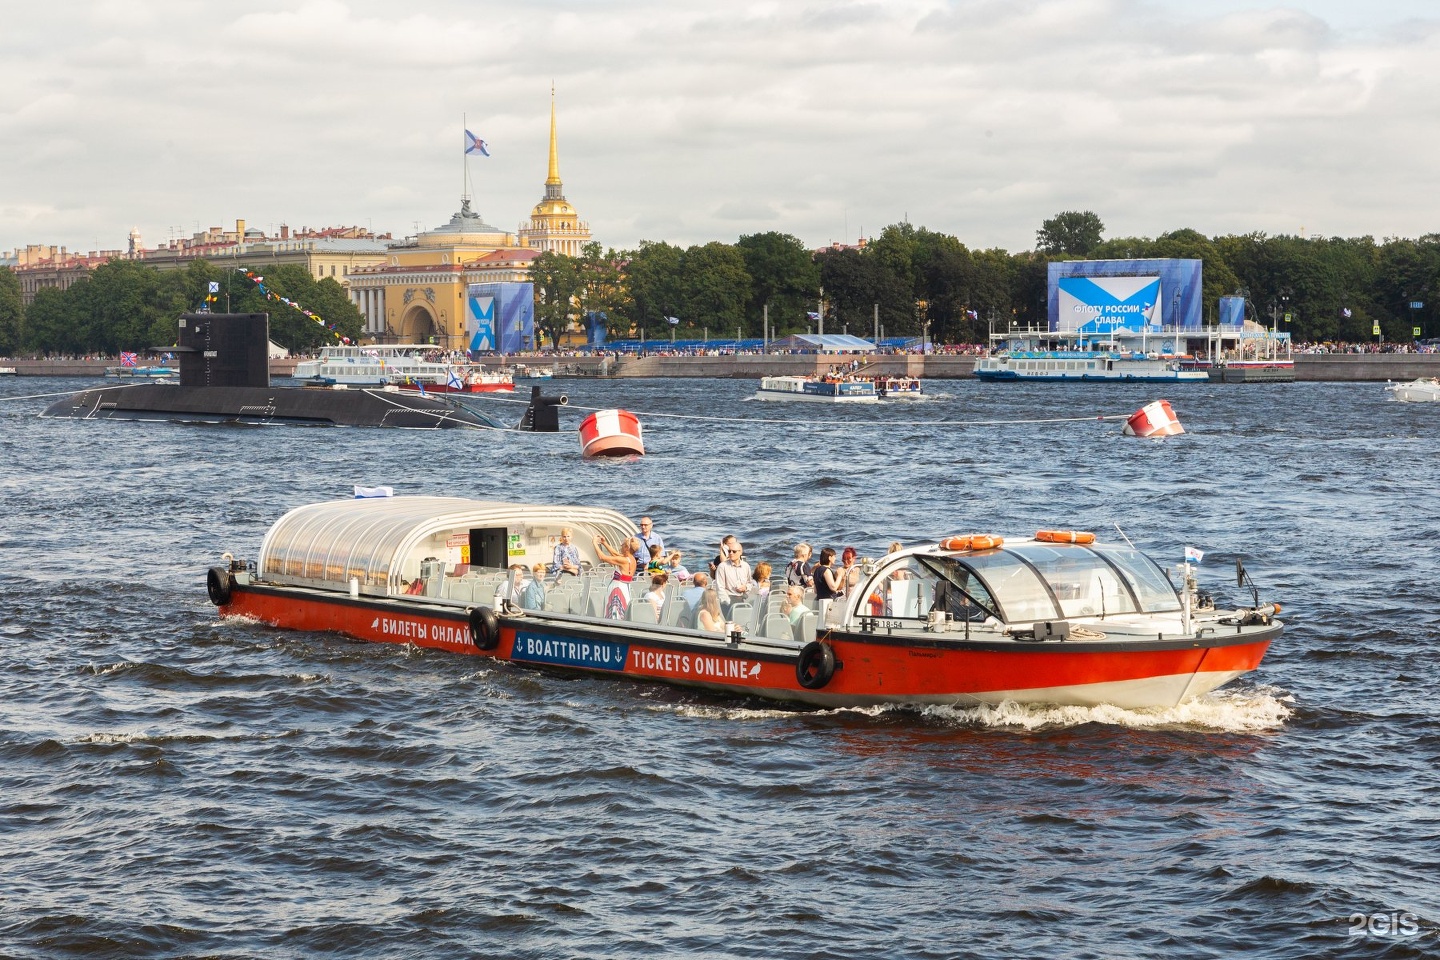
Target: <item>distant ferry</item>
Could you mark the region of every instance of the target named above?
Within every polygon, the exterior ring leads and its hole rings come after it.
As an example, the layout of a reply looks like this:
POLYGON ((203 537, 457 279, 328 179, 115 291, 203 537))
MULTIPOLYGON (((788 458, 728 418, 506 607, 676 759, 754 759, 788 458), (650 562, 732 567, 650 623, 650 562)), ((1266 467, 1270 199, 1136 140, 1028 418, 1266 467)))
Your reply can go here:
POLYGON ((318 358, 297 363, 292 376, 296 379, 325 384, 423 386, 428 390, 444 393, 513 392, 513 379, 507 374, 483 371, 483 367, 445 363, 438 348, 421 344, 388 344, 367 346, 341 345, 323 347, 318 358))
POLYGON ((1040 381, 1129 381, 1152 382, 1208 381, 1209 375, 1205 370, 1187 369, 1179 357, 1101 350, 1003 351, 978 360, 973 375, 982 380, 1007 381, 1021 380, 1040 381))
POLYGON ((853 380, 835 377, 815 378, 800 376, 772 376, 762 378, 755 399, 764 400, 799 401, 842 403, 876 403, 879 399, 874 383, 867 380, 853 380))

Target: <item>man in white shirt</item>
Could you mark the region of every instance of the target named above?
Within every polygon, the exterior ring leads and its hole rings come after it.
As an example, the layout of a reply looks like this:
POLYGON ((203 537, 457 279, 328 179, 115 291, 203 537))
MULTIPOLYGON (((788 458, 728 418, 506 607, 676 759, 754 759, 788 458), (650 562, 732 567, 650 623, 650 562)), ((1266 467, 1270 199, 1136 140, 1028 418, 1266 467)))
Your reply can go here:
POLYGON ((753 586, 751 566, 742 558, 742 550, 738 541, 726 545, 726 558, 717 566, 714 580, 721 603, 728 618, 732 604, 749 598, 753 586))

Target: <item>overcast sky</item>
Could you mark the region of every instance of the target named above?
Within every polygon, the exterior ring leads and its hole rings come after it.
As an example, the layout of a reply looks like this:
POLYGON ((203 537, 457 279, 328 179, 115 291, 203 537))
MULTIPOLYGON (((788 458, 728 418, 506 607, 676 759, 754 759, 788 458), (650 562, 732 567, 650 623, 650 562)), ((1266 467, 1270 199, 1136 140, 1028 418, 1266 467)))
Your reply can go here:
POLYGON ((1062 210, 1094 210, 1111 236, 1152 236, 1185 226, 1207 233, 1416 236, 1440 230, 1440 4, 1431 0, 952 0, 693 2, 686 0, 245 1, 66 0, 8 5, 0 19, 0 253, 30 243, 116 250, 137 227, 148 246, 207 227, 360 225, 402 236, 446 222, 464 190, 463 123, 488 142, 492 156, 469 161, 475 206, 491 224, 514 231, 544 191, 551 81, 555 82, 564 191, 601 243, 620 249, 648 239, 687 245, 777 229, 813 246, 870 235, 901 219, 955 235, 970 247, 1032 248, 1040 221, 1062 210))

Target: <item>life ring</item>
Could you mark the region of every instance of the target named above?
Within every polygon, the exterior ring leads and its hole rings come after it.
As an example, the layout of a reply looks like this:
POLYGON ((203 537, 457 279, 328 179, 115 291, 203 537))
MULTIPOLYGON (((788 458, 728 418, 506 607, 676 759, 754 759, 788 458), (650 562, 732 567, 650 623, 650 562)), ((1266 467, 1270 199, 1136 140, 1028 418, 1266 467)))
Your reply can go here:
POLYGON ((1057 543, 1088 544, 1094 543, 1096 539, 1096 534, 1092 532, 1074 531, 1046 530, 1037 532, 1034 539, 1039 542, 1057 543))
POLYGON ((1003 538, 995 535, 979 534, 948 537, 939 543, 940 550, 952 551, 981 550, 997 548, 1004 543, 1003 538))
POLYGON ((836 667, 834 652, 829 645, 818 641, 811 641, 804 646, 800 652, 796 665, 797 679, 801 686, 807 689, 820 689, 827 685, 832 678, 836 667))
POLYGON ((212 603, 218 607, 228 605, 231 599, 231 589, 232 583, 229 571, 222 567, 217 566, 209 568, 207 575, 207 593, 212 603))
POLYGON ((487 606, 482 606, 471 609, 469 613, 469 627, 472 644, 479 650, 492 650, 498 645, 500 638, 500 626, 499 621, 492 609, 487 606))

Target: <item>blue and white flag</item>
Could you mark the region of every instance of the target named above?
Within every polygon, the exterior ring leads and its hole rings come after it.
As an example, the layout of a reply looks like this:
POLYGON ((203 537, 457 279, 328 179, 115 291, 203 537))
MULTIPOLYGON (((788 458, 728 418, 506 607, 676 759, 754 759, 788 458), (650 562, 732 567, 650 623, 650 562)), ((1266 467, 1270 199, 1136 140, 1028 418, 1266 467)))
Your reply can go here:
POLYGON ((1188 546, 1184 548, 1184 554, 1185 562, 1189 563, 1192 562, 1198 565, 1203 560, 1204 552, 1196 548, 1188 546))
POLYGON ((465 130, 465 154, 468 155, 478 153, 484 156, 489 156, 486 142, 478 138, 470 130, 465 130))
POLYGON ((680 321, 678 317, 671 316, 667 316, 665 319, 669 324, 673 326, 677 325, 680 321))
POLYGON ((393 487, 385 486, 370 487, 354 485, 354 497, 358 499, 365 498, 392 497, 394 494, 393 487))
POLYGON ((1351 318, 1352 312, 1350 308, 1343 308, 1341 312, 1344 318, 1351 318))
POLYGON ((220 288, 219 282, 215 281, 210 281, 208 284, 208 293, 218 293, 220 288))
POLYGON ((807 312, 807 318, 813 321, 818 321, 820 318, 820 314, 817 312, 807 312))
POLYGON ((452 369, 448 373, 447 386, 452 390, 462 390, 464 385, 462 380, 456 370, 452 369))

